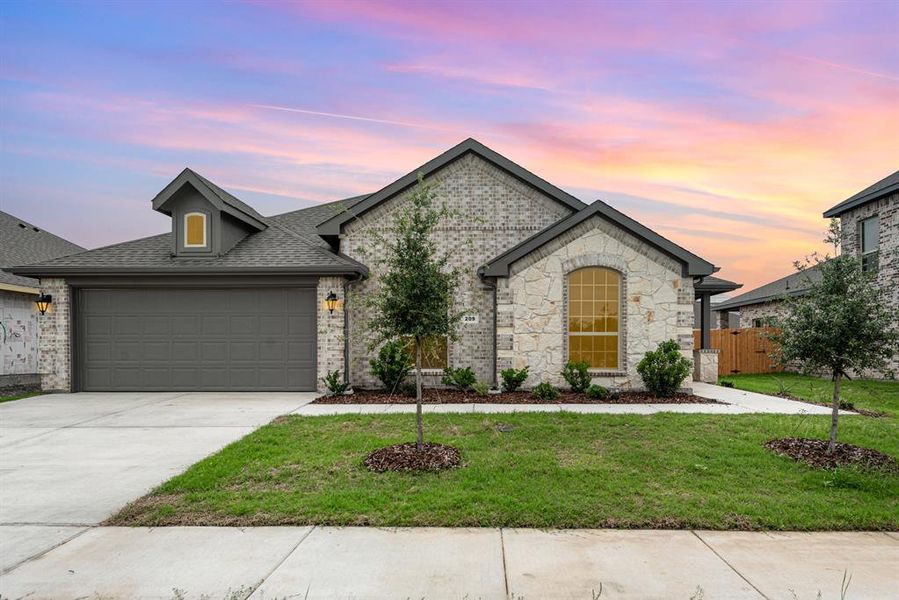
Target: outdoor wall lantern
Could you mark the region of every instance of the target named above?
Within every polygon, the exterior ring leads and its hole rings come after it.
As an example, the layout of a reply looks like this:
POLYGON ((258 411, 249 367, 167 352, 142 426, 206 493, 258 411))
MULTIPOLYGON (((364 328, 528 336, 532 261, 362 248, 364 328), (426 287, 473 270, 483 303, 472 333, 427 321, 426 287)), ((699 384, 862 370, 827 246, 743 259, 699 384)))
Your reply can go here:
POLYGON ((44 315, 50 306, 52 302, 52 296, 48 294, 41 293, 35 301, 38 309, 41 315, 44 315))
POLYGON ((329 291, 329 293, 325 300, 326 305, 329 311, 329 314, 333 314, 334 310, 338 307, 338 297, 333 291, 329 291))

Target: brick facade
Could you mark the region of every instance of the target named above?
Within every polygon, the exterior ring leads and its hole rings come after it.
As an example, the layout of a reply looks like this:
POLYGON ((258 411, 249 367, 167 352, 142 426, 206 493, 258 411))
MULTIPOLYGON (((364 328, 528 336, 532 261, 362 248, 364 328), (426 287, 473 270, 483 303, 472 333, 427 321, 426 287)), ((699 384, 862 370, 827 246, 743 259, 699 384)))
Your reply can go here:
POLYGON ((344 311, 346 294, 345 281, 342 277, 321 277, 317 284, 317 385, 320 392, 325 392, 323 379, 330 371, 339 370, 344 377, 346 376, 345 367, 345 343, 344 328, 345 318, 344 311), (332 290, 339 298, 338 306, 331 314, 326 307, 326 298, 332 290))
MULTIPOLYGON (((840 251, 860 256, 860 221, 875 216, 879 216, 879 251, 877 280, 883 291, 883 300, 895 316, 894 327, 899 328, 899 192, 848 211, 840 215, 842 236, 840 251)), ((882 372, 865 373, 875 377, 899 377, 899 355, 896 355, 882 372)))
MULTIPOLYGON (((463 270, 463 278, 457 296, 458 305, 477 317, 477 323, 459 325, 458 340, 449 344, 449 364, 454 367, 471 367, 480 380, 493 382, 493 290, 477 277, 477 269, 494 257, 570 213, 571 209, 524 184, 493 165, 473 155, 467 155, 427 178, 439 201, 458 214, 457 218, 440 226, 434 236, 438 251, 449 253, 452 265, 463 270)), ((360 219, 345 226, 340 247, 343 253, 367 265, 371 270, 371 278, 352 286, 349 303, 350 381, 358 387, 372 387, 380 384, 370 373, 369 360, 374 353, 368 350, 370 339, 365 326, 371 315, 357 302, 353 302, 353 293, 365 294, 377 285, 380 256, 372 236, 373 231, 386 232, 391 225, 392 213, 407 197, 407 192, 372 209, 360 219)), ((440 377, 438 371, 425 377, 426 385, 438 384, 440 377)))
POLYGON ((70 288, 63 278, 41 279, 41 288, 43 292, 52 295, 52 303, 46 314, 38 317, 40 345, 38 356, 38 368, 41 378, 41 388, 46 391, 71 391, 71 299, 70 288))

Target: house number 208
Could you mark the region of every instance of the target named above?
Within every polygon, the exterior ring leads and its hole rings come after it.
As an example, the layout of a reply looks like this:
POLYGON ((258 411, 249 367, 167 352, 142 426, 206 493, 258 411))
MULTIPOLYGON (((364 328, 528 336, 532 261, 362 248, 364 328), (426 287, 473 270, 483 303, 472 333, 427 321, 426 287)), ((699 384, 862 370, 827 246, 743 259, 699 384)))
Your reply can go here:
POLYGON ((461 321, 465 324, 476 324, 479 322, 478 315, 464 315, 461 321))

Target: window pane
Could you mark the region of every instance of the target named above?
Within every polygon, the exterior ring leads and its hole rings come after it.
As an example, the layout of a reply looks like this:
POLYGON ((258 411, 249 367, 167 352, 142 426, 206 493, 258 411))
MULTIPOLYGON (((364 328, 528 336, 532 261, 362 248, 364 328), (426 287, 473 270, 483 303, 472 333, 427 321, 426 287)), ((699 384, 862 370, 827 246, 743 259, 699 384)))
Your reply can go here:
POLYGON ((875 252, 880 245, 880 218, 874 217, 862 221, 862 253, 875 252))
POLYGON ((186 219, 186 245, 195 246, 200 246, 205 245, 205 216, 201 215, 189 215, 186 219))
POLYGON ((569 360, 576 362, 583 360, 587 362, 591 368, 615 370, 619 368, 618 336, 620 323, 619 315, 620 305, 620 276, 615 270, 600 268, 586 268, 571 273, 568 278, 569 290, 568 310, 569 314, 568 328, 569 360))

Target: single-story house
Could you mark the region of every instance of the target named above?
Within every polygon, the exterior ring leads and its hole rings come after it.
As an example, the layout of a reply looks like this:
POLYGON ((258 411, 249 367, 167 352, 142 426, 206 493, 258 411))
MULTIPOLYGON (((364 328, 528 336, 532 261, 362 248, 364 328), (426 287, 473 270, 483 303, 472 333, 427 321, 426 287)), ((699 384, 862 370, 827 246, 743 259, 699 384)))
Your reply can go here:
POLYGON ((40 277, 42 287, 54 296, 52 308, 41 320, 44 388, 62 390, 315 390, 326 372, 339 369, 355 387, 377 386, 368 366, 372 356, 363 326, 371 316, 355 298, 377 284, 377 249, 372 233, 389 231, 393 211, 402 206, 420 173, 459 218, 441 225, 434 241, 466 273, 456 299, 468 312, 455 340, 434 340, 436 351, 428 362, 428 382, 437 384, 442 367, 471 367, 482 381, 495 384, 502 369, 530 365, 529 387, 544 380, 563 385, 560 373, 567 360, 587 360, 596 380, 607 385, 639 388, 636 363, 662 340, 676 339, 685 355, 696 360, 696 374, 712 380, 718 372, 716 351, 693 348, 693 300, 703 299, 705 340, 710 323, 709 296, 737 288, 736 284, 710 276, 719 268, 600 201, 585 203, 470 138, 376 192, 269 217, 187 168, 153 199, 152 208, 171 217, 171 232, 14 269, 18 275, 40 277))
POLYGON ((40 294, 39 283, 37 279, 15 275, 1 269, 36 262, 84 251, 84 248, 7 213, 0 211, 0 392, 40 387, 38 356, 38 310, 36 302, 40 294))

